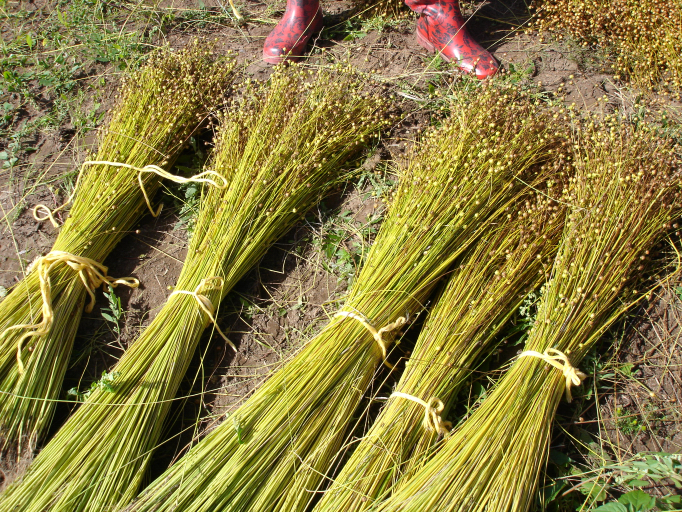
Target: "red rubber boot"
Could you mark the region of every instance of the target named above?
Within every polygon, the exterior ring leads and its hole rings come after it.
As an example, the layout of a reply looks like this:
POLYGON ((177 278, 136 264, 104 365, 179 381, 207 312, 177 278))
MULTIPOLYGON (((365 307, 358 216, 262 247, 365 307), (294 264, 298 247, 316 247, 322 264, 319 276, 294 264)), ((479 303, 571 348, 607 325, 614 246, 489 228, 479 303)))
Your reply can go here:
POLYGON ((407 6, 414 11, 422 15, 417 22, 416 33, 417 39, 421 46, 432 52, 438 51, 446 61, 455 61, 464 70, 469 73, 474 73, 480 79, 484 79, 493 75, 498 71, 499 65, 489 52, 481 46, 471 37, 466 29, 464 20, 461 13, 458 0, 405 0, 407 6))
POLYGON ((282 18, 265 40, 263 54, 264 61, 271 64, 277 64, 288 58, 294 59, 301 56, 311 36, 322 29, 322 12, 320 7, 319 0, 287 0, 286 10, 282 18))

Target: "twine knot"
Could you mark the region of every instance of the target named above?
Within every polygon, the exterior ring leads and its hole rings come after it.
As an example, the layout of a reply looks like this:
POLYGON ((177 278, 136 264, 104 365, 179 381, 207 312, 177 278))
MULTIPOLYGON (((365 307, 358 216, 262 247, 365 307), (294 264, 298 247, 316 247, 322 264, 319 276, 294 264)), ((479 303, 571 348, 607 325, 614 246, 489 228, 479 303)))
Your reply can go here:
POLYGON ((22 359, 23 342, 30 337, 47 335, 52 326, 54 319, 50 273, 55 266, 61 263, 65 264, 78 273, 81 280, 91 300, 85 309, 87 313, 91 312, 95 304, 95 297, 94 290, 100 286, 106 284, 114 288, 121 284, 133 288, 139 287, 139 281, 134 278, 113 278, 107 275, 107 267, 87 257, 79 256, 63 251, 52 251, 46 255, 34 261, 29 272, 36 271, 39 277, 42 300, 42 321, 37 324, 21 324, 8 327, 0 336, 0 340, 9 330, 27 328, 32 330, 24 334, 19 340, 17 346, 17 358, 19 373, 23 374, 25 369, 22 359))
POLYGON ((210 321, 215 327, 220 336, 226 341, 235 352, 237 352, 237 348, 227 337, 219 327, 215 319, 215 307, 211 301, 203 292, 214 290, 221 290, 224 284, 223 278, 216 276, 202 279, 194 291, 180 290, 175 290, 169 295, 169 299, 175 295, 188 295, 194 298, 199 305, 201 309, 208 317, 210 321))
POLYGON ((393 370, 393 365, 391 365, 385 361, 387 354, 389 343, 383 339, 383 335, 400 328, 407 322, 407 318, 401 316, 395 321, 377 330, 374 326, 364 315, 351 311, 341 310, 334 315, 334 317, 344 317, 351 318, 361 323, 372 335, 380 349, 384 360, 384 364, 393 370))
POLYGON ((566 380, 566 399, 569 404, 572 401, 571 386, 579 386, 583 380, 588 376, 582 372, 571 364, 570 360, 566 354, 554 348, 547 348, 543 354, 536 351, 523 351, 518 357, 520 358, 526 356, 539 358, 543 360, 561 371, 566 380))
POLYGON ((407 399, 419 404, 425 408, 425 415, 422 424, 426 431, 433 432, 443 435, 447 435, 452 427, 451 421, 443 421, 441 414, 444 409, 444 404, 440 399, 433 397, 427 402, 417 397, 401 392, 393 392, 391 397, 399 397, 407 399))

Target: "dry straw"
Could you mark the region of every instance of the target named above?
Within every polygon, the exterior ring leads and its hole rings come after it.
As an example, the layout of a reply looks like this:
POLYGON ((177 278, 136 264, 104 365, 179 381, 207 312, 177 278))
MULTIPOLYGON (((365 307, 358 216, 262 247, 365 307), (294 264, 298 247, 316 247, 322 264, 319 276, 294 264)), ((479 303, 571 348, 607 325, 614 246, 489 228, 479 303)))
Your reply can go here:
MULTIPOLYGON (((541 192, 533 192, 523 201, 509 210, 476 245, 456 268, 446 287, 429 315, 398 384, 367 434, 349 447, 352 451, 314 511, 353 511, 370 510, 377 506, 377 500, 388 493, 398 478, 413 471, 426 460, 439 438, 450 431, 445 418, 454 398, 482 356, 489 353, 507 319, 521 304, 526 296, 545 281, 561 235, 565 214, 564 204, 549 199, 562 188, 550 182, 552 186, 541 192)), ((556 158, 554 165, 561 167, 562 158, 556 158)))
POLYGON ((208 188, 201 199, 199 215, 176 289, 154 319, 115 366, 114 392, 94 391, 32 463, 22 481, 9 488, 0 498, 0 511, 94 511, 111 510, 125 506, 137 493, 164 428, 164 420, 205 328, 209 325, 221 298, 250 270, 278 238, 288 231, 328 188, 349 176, 340 168, 390 122, 387 99, 362 92, 367 83, 356 72, 340 67, 315 74, 293 66, 275 69, 268 84, 257 85, 247 80, 234 104, 219 118, 220 124, 211 168, 229 180, 227 189, 208 188))
POLYGON ((398 482, 398 492, 376 509, 383 511, 481 511, 494 512, 531 510, 536 498, 535 492, 547 458, 552 424, 556 410, 567 389, 567 381, 573 383, 581 379, 577 367, 585 354, 616 319, 644 294, 634 288, 645 266, 649 249, 664 235, 681 213, 679 161, 675 156, 675 148, 643 128, 635 129, 621 125, 618 119, 610 118, 604 123, 597 122, 576 134, 574 152, 575 172, 567 191, 570 208, 557 257, 524 350, 542 355, 528 354, 518 359, 477 410, 444 444, 437 453, 416 475, 398 482), (553 360, 562 370, 548 363, 553 360))
POLYGON ((437 281, 448 271, 454 260, 468 248, 513 201, 522 185, 517 177, 522 174, 527 180, 557 141, 532 104, 519 98, 519 90, 490 82, 480 88, 470 104, 463 100, 452 107, 455 113, 438 128, 429 130, 402 176, 384 222, 342 310, 354 315, 337 316, 281 370, 272 375, 241 407, 153 483, 129 508, 136 511, 169 510, 197 511, 242 510, 306 510, 344 439, 349 423, 384 356, 384 345, 389 345, 397 331, 385 332, 379 339, 364 324, 370 324, 377 333, 383 327, 395 328, 419 311, 437 281), (236 432, 232 420, 239 422, 240 432, 236 432))
MULTIPOLYGON (((18 456, 29 455, 49 425, 61 388, 87 292, 90 296, 87 311, 92 310, 94 289, 104 283, 116 285, 117 281, 106 276, 108 270, 101 264, 113 248, 146 211, 145 194, 152 195, 160 184, 160 176, 147 173, 139 178, 136 170, 101 164, 83 166, 76 185, 75 201, 51 252, 36 263, 28 274, 0 304, 0 451, 18 456)), ((190 137, 221 97, 234 65, 230 58, 215 62, 206 48, 193 44, 185 50, 175 53, 160 50, 151 56, 147 65, 125 83, 108 125, 101 134, 97 160, 110 160, 138 167, 150 165, 171 166, 190 137)))

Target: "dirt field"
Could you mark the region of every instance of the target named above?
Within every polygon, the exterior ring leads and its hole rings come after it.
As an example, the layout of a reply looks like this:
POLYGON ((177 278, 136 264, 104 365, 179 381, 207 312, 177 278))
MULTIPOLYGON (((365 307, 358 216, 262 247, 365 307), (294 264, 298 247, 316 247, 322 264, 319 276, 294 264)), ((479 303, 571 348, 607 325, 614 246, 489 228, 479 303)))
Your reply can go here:
MULTIPOLYGON (((32 218, 31 208, 40 202, 54 208, 65 200, 79 166, 91 150, 125 69, 137 66, 153 46, 184 47, 194 36, 217 40, 216 51, 236 50, 245 74, 265 80, 272 68, 260 61, 263 41, 283 10, 284 2, 236 2, 246 22, 238 24, 227 3, 216 0, 169 0, 157 4, 91 0, 19 2, 0 0, 2 41, 0 89, 0 297, 22 277, 28 263, 51 249, 57 230, 32 218)), ((391 169, 433 115, 428 95, 446 92, 450 83, 462 79, 455 68, 427 54, 414 39, 415 17, 407 11, 402 18, 362 17, 349 1, 324 1, 325 28, 310 51, 310 66, 344 58, 386 83, 400 100, 405 117, 367 157, 359 183, 349 185, 308 215, 307 219, 278 243, 221 305, 219 322, 240 349, 235 355, 219 337, 204 340, 169 421, 167 439, 153 463, 154 477, 244 399, 322 325, 344 295, 363 251, 380 225, 384 205, 376 198, 395 181, 391 169)), ((678 453, 682 448, 682 355, 681 351, 682 289, 674 279, 664 280, 649 303, 624 320, 582 368, 596 375, 584 385, 575 404, 561 405, 544 494, 547 510, 587 509, 608 499, 623 491, 616 478, 634 456, 644 451, 678 453)), ((558 42, 527 31, 529 12, 521 0, 492 0, 464 4, 473 35, 493 52, 514 80, 535 82, 550 97, 558 96, 581 109, 635 113, 646 119, 665 119, 674 127, 682 120, 682 106, 664 96, 648 95, 645 107, 638 92, 609 75, 609 56, 567 41, 558 42)), ((118 330, 100 314, 109 302, 100 294, 96 310, 84 316, 64 389, 85 389, 111 366, 162 305, 179 275, 188 242, 187 221, 192 216, 184 188, 170 187, 159 196, 166 206, 160 218, 145 218, 135 232, 130 233, 105 262, 113 276, 136 276, 143 284, 137 289, 119 289, 123 313, 118 330)), ((646 489, 659 496, 676 492, 666 479, 646 489)), ((62 404, 52 427, 56 430, 74 405, 62 404)), ((5 461, 2 468, 9 480, 22 470, 5 461)), ((196 156, 188 152, 182 165, 196 165, 196 156)), ((197 147, 208 150, 209 138, 197 141, 197 147)), ((664 262, 680 269, 672 255, 664 262)))

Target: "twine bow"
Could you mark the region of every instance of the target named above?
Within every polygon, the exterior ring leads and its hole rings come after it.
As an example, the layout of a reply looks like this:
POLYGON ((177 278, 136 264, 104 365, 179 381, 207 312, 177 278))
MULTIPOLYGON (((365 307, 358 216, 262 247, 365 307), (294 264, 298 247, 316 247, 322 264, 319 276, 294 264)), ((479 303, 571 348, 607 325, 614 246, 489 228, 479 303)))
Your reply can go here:
POLYGON ((582 372, 571 364, 570 360, 566 354, 554 348, 547 348, 543 354, 536 351, 523 351, 518 357, 520 358, 525 356, 536 357, 543 360, 561 371, 566 380, 566 399, 569 404, 572 401, 571 386, 579 386, 584 379, 588 376, 582 372))
POLYGON ((224 284, 224 280, 220 277, 214 276, 208 278, 202 279, 194 291, 180 290, 175 290, 169 295, 169 299, 175 295, 185 294, 194 297, 201 309, 208 317, 210 321, 215 327, 220 336, 226 341, 235 352, 237 352, 237 348, 227 337, 222 331, 218 325, 214 316, 215 312, 215 308, 212 302, 207 296, 201 293, 212 290, 221 290, 224 284))
POLYGON ((447 435, 452 426, 451 422, 442 420, 441 414, 444 409, 444 404, 440 399, 433 397, 427 402, 417 397, 401 392, 393 392, 391 397, 400 397, 410 400, 423 406, 425 410, 425 415, 422 424, 426 431, 433 432, 444 435, 447 435))
POLYGON ((4 330, 0 337, 4 337, 7 332, 12 330, 27 328, 32 330, 24 334, 19 340, 17 346, 17 360, 19 373, 23 374, 25 369, 22 359, 23 342, 30 337, 47 335, 52 326, 54 319, 54 312, 52 306, 52 295, 50 273, 55 266, 61 263, 66 264, 78 274, 90 297, 90 301, 84 310, 88 313, 92 312, 95 302, 94 290, 105 283, 114 288, 120 284, 133 288, 139 287, 139 281, 134 278, 123 278, 117 279, 107 276, 107 267, 89 258, 79 256, 63 251, 52 251, 46 255, 37 259, 32 265, 30 271, 34 270, 38 272, 42 301, 42 321, 37 324, 22 324, 11 326, 4 330))
POLYGON ((384 360, 384 364, 393 370, 393 365, 392 365, 385 361, 389 344, 383 338, 383 334, 399 329, 402 326, 407 322, 407 318, 400 316, 395 322, 387 324, 387 325, 377 330, 367 318, 360 314, 351 311, 341 310, 334 315, 334 317, 346 317, 351 318, 361 323, 372 335, 380 349, 384 360))
MULTIPOLYGON (((154 173, 162 178, 167 179, 176 183, 187 183, 191 182, 202 183, 207 183, 212 185, 219 189, 223 189, 228 186, 228 182, 225 177, 214 171, 205 171, 189 178, 185 178, 181 176, 174 175, 155 165, 147 165, 141 168, 129 164, 107 161, 84 161, 81 167, 88 165, 105 165, 130 169, 138 172, 138 182, 149 210, 153 217, 158 217, 162 210, 163 204, 159 205, 158 209, 155 211, 152 206, 142 180, 143 173, 154 173), (222 186, 212 179, 204 177, 211 175, 217 177, 222 181, 222 186)), ((36 205, 33 210, 33 215, 36 220, 40 221, 49 220, 56 229, 60 227, 53 214, 62 209, 73 200, 78 183, 67 201, 61 206, 53 210, 42 204, 36 205), (38 213, 40 211, 45 212, 41 218, 38 213)))

